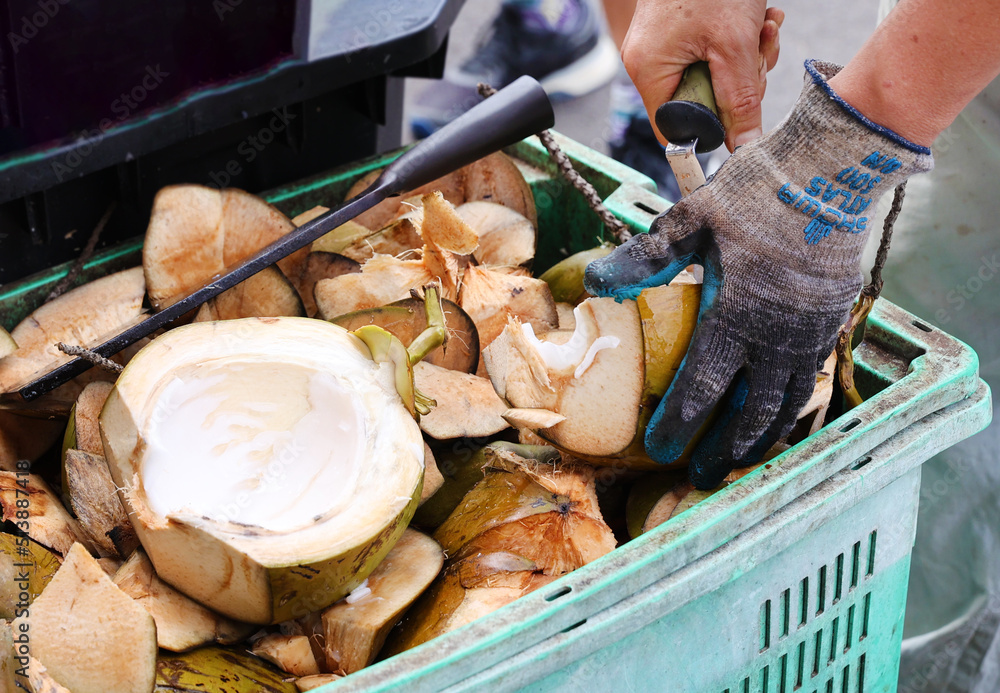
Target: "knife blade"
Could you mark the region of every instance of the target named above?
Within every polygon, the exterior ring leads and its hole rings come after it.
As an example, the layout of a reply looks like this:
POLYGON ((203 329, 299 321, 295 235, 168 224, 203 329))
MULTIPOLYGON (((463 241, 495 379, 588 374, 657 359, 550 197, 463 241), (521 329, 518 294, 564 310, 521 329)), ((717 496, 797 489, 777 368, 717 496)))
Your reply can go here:
POLYGON ((657 127, 668 142, 665 152, 667 160, 676 178, 682 196, 686 196, 705 183, 705 176, 696 154, 712 151, 722 144, 725 138, 725 131, 717 115, 714 93, 708 63, 697 62, 686 69, 672 99, 658 107, 655 117, 657 127))

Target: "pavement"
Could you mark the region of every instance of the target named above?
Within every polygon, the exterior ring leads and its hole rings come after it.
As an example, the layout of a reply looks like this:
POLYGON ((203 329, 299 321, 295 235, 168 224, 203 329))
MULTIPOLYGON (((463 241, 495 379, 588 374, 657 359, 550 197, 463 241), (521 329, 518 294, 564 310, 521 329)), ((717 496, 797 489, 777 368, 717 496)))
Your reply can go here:
MULTIPOLYGON (((786 19, 780 34, 781 51, 778 63, 768 77, 768 85, 763 104, 763 121, 765 132, 777 125, 794 104, 802 85, 803 63, 807 58, 816 58, 845 64, 857 51, 876 27, 878 0, 841 0, 829 3, 818 3, 814 0, 785 0, 779 3, 771 3, 785 11, 786 19)), ((610 88, 604 87, 582 98, 555 104, 557 130, 599 151, 606 152, 608 135, 607 118, 610 88)), ((451 64, 458 64, 474 51, 478 39, 488 28, 500 5, 500 0, 468 0, 457 18, 450 35, 447 59, 451 64)), ((405 103, 411 103, 420 91, 433 86, 433 80, 407 79, 405 103)), ((411 141, 407 126, 403 141, 411 141)))

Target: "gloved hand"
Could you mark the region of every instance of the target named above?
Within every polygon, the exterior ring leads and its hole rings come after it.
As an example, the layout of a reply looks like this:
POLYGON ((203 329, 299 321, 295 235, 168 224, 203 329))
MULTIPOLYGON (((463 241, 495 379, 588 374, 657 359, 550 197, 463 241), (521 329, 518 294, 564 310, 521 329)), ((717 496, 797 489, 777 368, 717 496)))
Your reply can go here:
POLYGON ((585 282, 591 294, 619 299, 636 298, 643 288, 665 284, 692 262, 704 266, 704 282, 698 325, 678 373, 653 416, 645 434, 646 452, 659 463, 674 462, 720 401, 719 417, 691 455, 690 479, 697 488, 712 489, 735 467, 755 463, 791 427, 814 388, 817 371, 830 352, 861 286, 860 257, 879 197, 912 174, 932 169, 931 151, 871 122, 839 98, 826 83, 841 68, 828 63, 809 61, 803 90, 793 110, 773 132, 738 149, 709 181, 655 220, 648 234, 637 235, 607 256, 588 265, 585 282))

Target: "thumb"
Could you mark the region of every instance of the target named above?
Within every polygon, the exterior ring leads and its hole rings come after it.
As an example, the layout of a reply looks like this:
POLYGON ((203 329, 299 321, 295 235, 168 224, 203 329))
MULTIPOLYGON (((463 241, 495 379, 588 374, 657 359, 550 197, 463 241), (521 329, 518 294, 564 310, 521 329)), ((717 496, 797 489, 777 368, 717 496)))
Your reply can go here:
POLYGON ((611 297, 617 300, 636 299, 643 289, 668 283, 679 273, 688 266, 699 248, 699 226, 691 223, 680 202, 655 220, 649 232, 636 235, 604 257, 590 263, 585 270, 584 285, 588 292, 595 296, 611 297))
POLYGON ((726 144, 730 151, 761 136, 762 132, 761 102, 763 91, 758 46, 754 44, 751 49, 739 51, 731 55, 710 59, 709 63, 719 116, 726 131, 726 144))

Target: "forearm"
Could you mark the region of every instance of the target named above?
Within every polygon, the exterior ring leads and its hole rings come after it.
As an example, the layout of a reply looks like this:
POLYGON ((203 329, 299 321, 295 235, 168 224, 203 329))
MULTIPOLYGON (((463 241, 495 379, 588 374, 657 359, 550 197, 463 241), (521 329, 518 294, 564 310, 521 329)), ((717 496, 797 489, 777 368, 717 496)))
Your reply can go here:
POLYGON ((966 104, 1000 73, 1000 0, 976 0, 958 3, 948 0, 902 0, 847 66, 829 84, 845 100, 874 122, 891 129, 915 143, 927 146, 951 123, 966 104))

